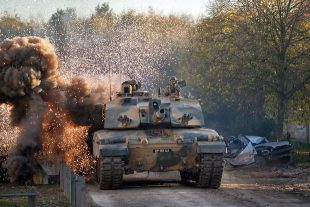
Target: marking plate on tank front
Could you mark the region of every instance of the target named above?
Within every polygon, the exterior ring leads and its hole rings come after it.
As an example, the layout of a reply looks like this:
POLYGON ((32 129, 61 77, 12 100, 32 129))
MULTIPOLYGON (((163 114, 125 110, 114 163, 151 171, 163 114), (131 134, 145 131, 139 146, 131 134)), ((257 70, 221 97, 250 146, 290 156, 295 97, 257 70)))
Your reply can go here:
POLYGON ((153 149, 153 152, 156 153, 166 153, 171 152, 171 149, 153 149))

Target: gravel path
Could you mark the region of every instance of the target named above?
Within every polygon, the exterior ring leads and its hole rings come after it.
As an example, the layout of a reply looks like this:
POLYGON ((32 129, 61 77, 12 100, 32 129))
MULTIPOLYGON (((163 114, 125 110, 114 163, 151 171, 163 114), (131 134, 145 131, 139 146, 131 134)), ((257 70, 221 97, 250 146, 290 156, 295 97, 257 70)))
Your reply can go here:
POLYGON ((119 190, 110 190, 104 191, 98 190, 98 185, 87 185, 88 194, 93 203, 89 206, 98 207, 143 207, 187 207, 191 206, 200 207, 228 207, 243 207, 268 207, 309 206, 310 200, 310 182, 308 178, 308 172, 304 171, 293 173, 280 174, 279 172, 272 172, 268 171, 259 173, 255 171, 239 170, 225 171, 222 183, 221 189, 200 189, 190 185, 185 186, 180 184, 178 173, 174 172, 165 174, 155 173, 147 175, 147 173, 130 176, 125 176, 124 188, 119 190))

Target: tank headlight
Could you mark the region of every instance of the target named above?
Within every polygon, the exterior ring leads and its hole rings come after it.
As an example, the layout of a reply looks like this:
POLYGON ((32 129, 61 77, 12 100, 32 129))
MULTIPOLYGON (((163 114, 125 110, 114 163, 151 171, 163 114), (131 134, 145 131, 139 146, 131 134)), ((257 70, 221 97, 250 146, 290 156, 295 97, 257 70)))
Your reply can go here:
POLYGON ((197 142, 202 141, 211 141, 209 136, 207 135, 201 135, 196 137, 196 141, 199 141, 197 142))
POLYGON ((177 144, 182 144, 183 143, 183 139, 181 138, 177 138, 176 141, 177 144))

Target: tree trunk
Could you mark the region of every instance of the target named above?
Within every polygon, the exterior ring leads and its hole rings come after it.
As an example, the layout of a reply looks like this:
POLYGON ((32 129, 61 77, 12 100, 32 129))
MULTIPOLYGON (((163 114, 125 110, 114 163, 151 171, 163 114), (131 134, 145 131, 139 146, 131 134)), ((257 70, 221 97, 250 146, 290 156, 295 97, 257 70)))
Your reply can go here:
POLYGON ((286 106, 286 99, 280 96, 278 98, 277 118, 276 127, 276 137, 277 141, 281 138, 283 137, 283 128, 285 116, 286 106))
POLYGON ((307 131, 306 139, 307 137, 307 142, 309 145, 310 141, 310 122, 307 123, 307 128, 306 133, 307 131))

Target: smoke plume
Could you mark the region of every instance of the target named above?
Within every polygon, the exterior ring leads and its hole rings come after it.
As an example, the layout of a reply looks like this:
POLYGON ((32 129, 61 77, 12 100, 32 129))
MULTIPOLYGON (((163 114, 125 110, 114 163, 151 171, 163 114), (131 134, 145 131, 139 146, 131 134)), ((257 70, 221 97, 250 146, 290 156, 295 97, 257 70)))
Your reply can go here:
POLYGON ((20 97, 29 96, 33 93, 37 94, 43 91, 48 92, 50 89, 55 87, 57 83, 57 79, 56 77, 58 65, 58 60, 53 47, 48 40, 36 37, 20 37, 22 38, 7 39, 0 44, 0 100, 14 102, 13 99, 20 97))
POLYGON ((47 105, 38 94, 33 93, 33 94, 23 100, 27 103, 27 108, 26 112, 21 119, 19 123, 20 128, 22 129, 15 148, 10 152, 7 162, 8 174, 10 175, 11 181, 16 182, 25 182, 32 176, 35 171, 34 165, 35 167, 34 153, 39 152, 41 148, 41 136, 42 126, 43 116, 47 110, 47 105))
POLYGON ((91 166, 91 159, 85 143, 85 136, 90 126, 98 126, 103 124, 103 115, 104 105, 102 104, 104 99, 104 88, 99 86, 95 89, 89 88, 87 82, 80 78, 74 78, 68 83, 61 81, 57 74, 58 64, 58 60, 53 46, 48 40, 37 37, 17 37, 13 39, 7 39, 0 44, 0 103, 8 104, 12 106, 11 113, 11 124, 20 128, 20 133, 15 146, 9 153, 6 165, 10 178, 12 182, 25 182, 30 179, 37 169, 36 156, 45 153, 45 155, 56 153, 63 154, 64 159, 77 171, 83 171, 83 166, 91 166), (74 135, 74 139, 66 139, 74 135), (75 165, 78 160, 79 165, 75 165))

